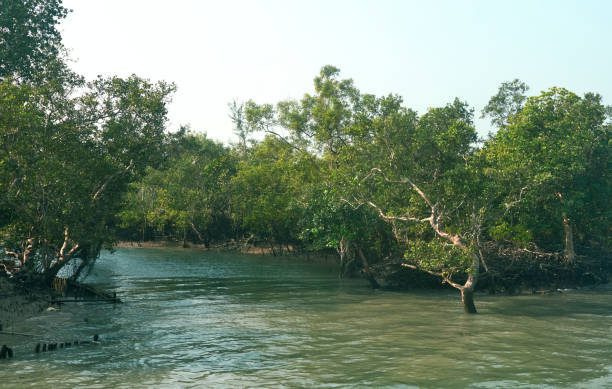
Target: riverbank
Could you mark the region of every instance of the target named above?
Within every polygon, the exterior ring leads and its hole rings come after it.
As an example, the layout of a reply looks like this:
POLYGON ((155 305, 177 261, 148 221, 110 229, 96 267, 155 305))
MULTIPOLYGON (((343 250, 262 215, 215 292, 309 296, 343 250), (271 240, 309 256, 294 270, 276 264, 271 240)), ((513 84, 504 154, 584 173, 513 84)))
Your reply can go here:
MULTIPOLYGON (((492 294, 504 296, 538 294, 565 293, 575 290, 589 289, 608 284, 609 274, 603 268, 603 261, 585 261, 579 264, 569 265, 564 262, 556 263, 550 259, 526 258, 523 266, 505 258, 489 253, 492 259, 489 263, 489 271, 481 274, 477 286, 477 292, 484 294, 492 294)), ((340 266, 339 257, 333 252, 312 252, 296 251, 291 245, 276 245, 274 249, 269 246, 258 246, 250 242, 229 241, 213 245, 207 245, 188 243, 184 244, 170 241, 153 241, 141 242, 121 241, 115 246, 119 248, 153 248, 190 249, 244 254, 248 255, 295 259, 309 263, 340 266)), ((369 266, 376 280, 383 289, 398 291, 445 289, 453 290, 450 286, 443 284, 439 278, 424 272, 410 270, 400 265, 399 261, 387 262, 376 262, 369 266)), ((360 272, 358 268, 353 268, 350 274, 357 277, 360 272)))
POLYGON ((116 243, 115 247, 120 248, 185 248, 205 250, 218 250, 235 252, 239 252, 245 254, 266 255, 301 254, 297 252, 293 246, 289 245, 275 245, 274 248, 267 246, 257 246, 250 243, 239 242, 231 240, 226 242, 206 245, 189 242, 181 242, 163 240, 161 241, 120 241, 116 243))
POLYGON ((147 241, 143 242, 125 241, 120 241, 115 244, 114 248, 157 248, 162 249, 166 248, 179 249, 191 249, 207 251, 232 252, 249 255, 262 256, 268 256, 294 258, 314 263, 327 264, 339 264, 339 259, 337 255, 333 253, 317 252, 298 252, 295 248, 290 245, 278 245, 273 249, 270 247, 257 246, 250 244, 245 244, 238 242, 228 242, 220 244, 211 245, 207 245, 191 243, 182 244, 178 242, 168 241, 147 241))
POLYGON ((49 302, 55 293, 51 290, 28 288, 17 284, 6 277, 0 275, 0 336, 2 332, 19 332, 19 326, 24 320, 37 315, 50 306, 49 302))

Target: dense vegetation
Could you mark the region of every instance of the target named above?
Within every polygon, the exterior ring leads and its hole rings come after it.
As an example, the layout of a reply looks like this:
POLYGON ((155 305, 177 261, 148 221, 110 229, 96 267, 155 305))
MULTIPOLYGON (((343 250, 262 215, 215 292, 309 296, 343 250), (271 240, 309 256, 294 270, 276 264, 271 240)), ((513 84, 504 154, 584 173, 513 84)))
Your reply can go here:
POLYGON ((479 139, 473 121, 474 110, 459 98, 421 114, 405 106, 398 95, 376 96, 360 92, 350 79, 341 79, 339 69, 325 65, 314 81, 314 91, 300 99, 267 104, 233 102, 229 108, 239 142, 228 147, 184 128, 171 133, 166 127, 166 105, 174 88, 171 84, 150 82, 134 76, 124 79, 115 77, 87 82, 64 66, 61 41, 55 25, 68 13, 57 0, 36 0, 2 4, 0 48, 0 253, 3 269, 17 277, 49 281, 67 266, 74 278, 94 262, 103 247, 109 247, 117 240, 170 240, 208 245, 230 241, 264 245, 274 251, 288 247, 298 251, 334 250, 340 257, 341 275, 360 271, 373 287, 421 283, 416 274, 432 276, 459 290, 467 312, 476 312, 472 296, 476 287, 508 292, 524 287, 605 282, 610 263, 610 171, 608 159, 612 113, 593 92, 580 96, 562 88, 552 88, 528 98, 526 85, 517 80, 503 84, 482 112, 498 130, 486 139, 479 139))
POLYGON ((49 283, 64 266, 71 265, 75 276, 93 262, 104 245, 110 245, 115 237, 112 226, 129 183, 143 175, 146 169, 163 161, 167 137, 165 133, 166 104, 174 86, 163 83, 152 84, 135 76, 125 79, 114 77, 97 79, 87 83, 65 66, 61 41, 55 25, 68 13, 58 0, 10 1, 1 3, 0 73, 0 231, 2 270, 49 283))

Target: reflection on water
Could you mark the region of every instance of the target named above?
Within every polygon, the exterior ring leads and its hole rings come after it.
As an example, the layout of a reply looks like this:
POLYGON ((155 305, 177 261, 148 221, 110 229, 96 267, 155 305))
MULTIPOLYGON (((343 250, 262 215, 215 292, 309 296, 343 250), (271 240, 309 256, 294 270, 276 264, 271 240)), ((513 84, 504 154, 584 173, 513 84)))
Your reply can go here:
POLYGON ((34 354, 34 339, 0 338, 13 343, 17 358, 0 362, 0 386, 86 387, 211 386, 388 386, 463 387, 568 386, 599 387, 612 386, 612 291, 582 292, 541 296, 498 297, 478 296, 479 316, 464 316, 456 295, 444 292, 418 293, 398 293, 369 290, 364 280, 337 280, 335 268, 284 259, 263 258, 184 250, 164 250, 126 249, 104 255, 88 281, 116 290, 125 303, 116 305, 89 303, 67 304, 59 310, 28 320, 19 332, 37 334, 44 340, 88 339, 99 333, 103 341, 48 353, 34 354))

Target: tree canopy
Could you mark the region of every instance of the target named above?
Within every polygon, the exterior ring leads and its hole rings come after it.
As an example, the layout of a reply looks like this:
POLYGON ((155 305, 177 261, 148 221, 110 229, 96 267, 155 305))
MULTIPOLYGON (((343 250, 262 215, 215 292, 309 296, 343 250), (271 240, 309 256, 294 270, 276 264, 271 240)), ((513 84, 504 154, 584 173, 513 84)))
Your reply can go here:
POLYGON ((64 7, 61 0, 0 0, 0 59, 0 79, 11 77, 17 79, 32 80, 47 72, 51 64, 60 60, 63 48, 60 33, 56 26, 67 16, 69 10, 64 7))

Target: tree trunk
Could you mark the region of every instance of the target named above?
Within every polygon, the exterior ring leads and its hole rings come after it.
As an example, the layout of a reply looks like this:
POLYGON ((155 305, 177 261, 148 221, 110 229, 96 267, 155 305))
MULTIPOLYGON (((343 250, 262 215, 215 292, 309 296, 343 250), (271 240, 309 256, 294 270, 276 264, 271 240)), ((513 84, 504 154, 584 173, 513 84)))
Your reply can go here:
POLYGON ((187 240, 187 229, 188 228, 184 227, 182 229, 182 246, 183 248, 187 248, 188 247, 187 240))
POLYGON ((460 289, 462 302, 464 307, 464 311, 469 314, 476 314, 477 312, 474 302, 474 292, 472 288, 468 288, 464 287, 465 288, 460 289))
POLYGON ((198 238, 200 243, 205 241, 204 240, 203 237, 193 222, 190 222, 190 226, 192 230, 196 234, 198 238))
POLYGON ((565 210, 564 202, 562 193, 558 192, 556 194, 561 204, 562 210, 562 218, 564 234, 564 255, 567 262, 571 264, 575 263, 576 254, 575 254, 572 229, 571 222, 565 210))
POLYGON ((267 241, 271 251, 272 256, 276 257, 277 255, 274 245, 274 243, 270 240, 268 239, 267 241))
POLYGON ((347 241, 343 236, 339 242, 339 244, 337 250, 338 253, 340 258, 340 262, 339 279, 343 279, 346 269, 346 265, 348 249, 348 243, 347 241))
POLYGON ((573 235, 571 223, 569 219, 565 213, 563 216, 564 242, 564 253, 566 261, 571 264, 575 263, 576 256, 574 248, 573 235))
MULTIPOLYGON (((450 232, 444 231, 440 223, 442 216, 437 207, 419 187, 409 179, 405 179, 400 182, 409 184, 412 188, 430 208, 431 212, 430 216, 426 218, 419 218, 413 217, 407 214, 403 216, 393 216, 387 215, 376 204, 369 202, 368 204, 377 210, 381 218, 390 223, 397 221, 428 222, 437 236, 447 241, 454 246, 464 251, 472 251, 463 241, 461 235, 450 232)), ((420 268, 421 270, 433 275, 441 277, 447 283, 460 291, 463 304, 466 313, 475 314, 477 311, 474 302, 474 289, 478 279, 481 258, 476 253, 471 252, 472 262, 470 267, 467 272, 468 276, 466 282, 462 285, 453 281, 450 277, 441 272, 432 271, 420 268)), ((401 242, 405 239, 398 235, 393 224, 395 237, 401 242)), ((407 267, 415 269, 420 269, 413 265, 404 265, 407 267)), ((381 172, 377 167, 371 170, 381 172)), ((480 224, 478 229, 480 233, 480 224)))
POLYGON ((464 307, 464 311, 469 314, 476 314, 477 312, 474 302, 474 291, 479 275, 480 257, 474 253, 472 253, 472 264, 466 281, 463 286, 460 287, 461 295, 462 302, 464 307))
POLYGON ((361 248, 357 247, 357 250, 361 259, 363 268, 363 271, 366 278, 370 283, 373 289, 378 289, 381 287, 377 280, 375 278, 369 267, 369 264, 361 248))

